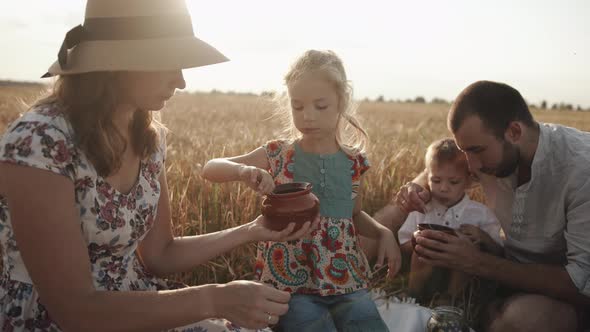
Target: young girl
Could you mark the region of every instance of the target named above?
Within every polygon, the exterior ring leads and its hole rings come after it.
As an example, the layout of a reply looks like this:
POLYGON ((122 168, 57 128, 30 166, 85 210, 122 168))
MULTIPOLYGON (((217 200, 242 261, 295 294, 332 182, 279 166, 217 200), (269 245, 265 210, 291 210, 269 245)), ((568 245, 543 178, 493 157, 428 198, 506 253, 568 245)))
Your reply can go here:
POLYGON ((270 193, 277 184, 302 181, 313 183, 313 192, 320 200, 320 227, 309 236, 296 241, 284 242, 260 241, 255 269, 256 275, 263 282, 293 293, 287 314, 280 318, 279 325, 285 331, 333 331, 352 326, 364 331, 382 331, 387 329, 367 291, 371 270, 359 245, 356 232, 380 241, 378 265, 387 257, 390 278, 396 273, 400 264, 400 253, 392 233, 361 210, 362 175, 370 167, 363 150, 368 136, 353 115, 352 92, 341 60, 334 52, 310 50, 297 59, 285 77, 289 106, 281 109, 288 118, 289 139, 271 141, 245 155, 224 159, 215 159, 208 162, 204 169, 204 177, 215 182, 242 181, 261 194, 270 193))

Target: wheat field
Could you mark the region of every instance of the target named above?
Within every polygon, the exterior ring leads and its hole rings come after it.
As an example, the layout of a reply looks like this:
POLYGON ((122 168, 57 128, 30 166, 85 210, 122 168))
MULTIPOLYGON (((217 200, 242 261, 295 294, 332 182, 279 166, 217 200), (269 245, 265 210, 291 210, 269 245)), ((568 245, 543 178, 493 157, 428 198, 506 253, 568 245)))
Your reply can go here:
MULTIPOLYGON (((173 214, 174 230, 175 235, 187 235, 207 233, 235 226, 251 220, 259 213, 260 198, 247 188, 237 183, 213 184, 204 180, 199 173, 205 162, 212 158, 242 154, 250 151, 277 135, 278 120, 271 117, 272 104, 263 97, 253 95, 231 94, 180 93, 172 99, 161 113, 162 121, 171 130, 168 136, 167 173, 173 214)), ((385 204, 400 185, 416 176, 423 168, 422 158, 426 147, 431 141, 449 135, 446 126, 446 116, 449 105, 443 104, 363 102, 359 106, 359 116, 370 137, 369 158, 373 166, 366 175, 362 198, 364 210, 371 215, 385 204)), ((254 243, 233 250, 187 273, 171 276, 188 284, 221 283, 236 279, 251 279, 255 252, 254 243)), ((3 133, 7 124, 16 118, 23 109, 21 101, 30 102, 43 93, 42 87, 0 86, 0 129, 3 133)), ((533 109, 534 115, 538 121, 558 123, 590 131, 590 115, 584 112, 539 110, 533 109)), ((476 190, 475 199, 481 199, 476 190)))

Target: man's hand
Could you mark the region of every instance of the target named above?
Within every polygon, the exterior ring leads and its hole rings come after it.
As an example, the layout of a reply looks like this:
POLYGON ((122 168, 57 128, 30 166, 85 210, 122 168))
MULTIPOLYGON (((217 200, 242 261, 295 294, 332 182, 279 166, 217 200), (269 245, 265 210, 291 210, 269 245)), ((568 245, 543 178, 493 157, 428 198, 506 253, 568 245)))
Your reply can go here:
POLYGON ((398 206, 404 213, 409 214, 410 212, 417 211, 422 213, 426 213, 426 203, 430 201, 430 192, 421 186, 417 184, 412 182, 408 182, 400 188, 394 199, 395 202, 398 206))
POLYGON ((487 237, 488 239, 493 241, 489 235, 478 227, 470 224, 462 224, 459 228, 459 232, 461 233, 467 237, 472 241, 472 243, 478 246, 484 243, 486 243, 487 237))
POLYGON ((444 267, 472 274, 478 274, 478 266, 482 263, 480 250, 476 247, 468 237, 460 233, 455 236, 438 231, 428 230, 424 230, 416 234, 416 245, 415 250, 419 256, 419 260, 434 266, 444 267))

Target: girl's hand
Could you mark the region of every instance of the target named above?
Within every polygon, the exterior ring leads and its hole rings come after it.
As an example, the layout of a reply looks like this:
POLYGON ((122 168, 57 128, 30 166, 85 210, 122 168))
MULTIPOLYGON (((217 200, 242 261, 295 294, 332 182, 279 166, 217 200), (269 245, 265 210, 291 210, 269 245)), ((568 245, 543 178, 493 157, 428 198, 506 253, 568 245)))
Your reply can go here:
POLYGON ((377 261, 375 265, 375 269, 379 269, 383 264, 384 260, 387 259, 388 271, 387 278, 393 279, 401 267, 401 257, 400 250, 394 235, 389 229, 383 228, 379 237, 378 242, 378 255, 377 261))
POLYGON ((261 195, 271 193, 275 186, 274 181, 271 175, 265 170, 253 166, 241 165, 239 172, 239 179, 243 182, 249 187, 254 190, 261 195))
POLYGON ((290 223, 286 228, 281 231, 276 231, 268 229, 265 225, 265 217, 261 215, 251 222, 246 224, 248 232, 251 236, 251 241, 265 241, 284 242, 293 240, 308 236, 314 231, 318 229, 320 218, 318 213, 315 219, 305 222, 301 228, 295 232, 292 231, 295 229, 295 223, 290 223))
POLYGON ((251 329, 261 329, 277 323, 280 316, 284 314, 288 311, 288 303, 290 299, 290 294, 261 283, 250 281, 238 280, 216 287, 211 297, 211 301, 213 305, 213 316, 224 318, 239 326, 251 329))

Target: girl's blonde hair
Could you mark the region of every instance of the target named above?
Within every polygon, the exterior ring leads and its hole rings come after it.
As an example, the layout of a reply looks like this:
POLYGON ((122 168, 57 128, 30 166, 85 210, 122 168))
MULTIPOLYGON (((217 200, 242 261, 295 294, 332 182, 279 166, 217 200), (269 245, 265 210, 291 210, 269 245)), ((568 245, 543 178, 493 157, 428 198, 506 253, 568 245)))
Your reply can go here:
POLYGON ((129 143, 134 152, 143 159, 157 150, 160 130, 163 126, 153 118, 150 111, 138 110, 134 113, 130 128, 131 135, 130 142, 126 142, 123 136, 116 127, 113 120, 119 91, 117 84, 117 72, 92 72, 86 73, 60 76, 54 84, 48 95, 35 103, 32 107, 53 103, 58 103, 62 111, 71 124, 75 134, 75 141, 90 161, 100 176, 108 176, 119 170, 122 164, 122 156, 129 143))
MULTIPOLYGON (((352 155, 365 151, 368 141, 368 135, 356 117, 357 105, 353 100, 353 89, 351 84, 348 80, 346 74, 342 61, 333 51, 308 50, 293 63, 284 78, 286 86, 290 86, 305 75, 313 72, 322 74, 332 84, 338 96, 339 101, 338 105, 340 112, 336 132, 336 140, 341 149, 347 154, 352 155)), ((301 134, 294 126, 291 110, 291 104, 287 93, 277 95, 276 99, 278 106, 276 110, 278 116, 282 119, 283 127, 283 133, 285 138, 293 140, 300 138, 301 134)))

